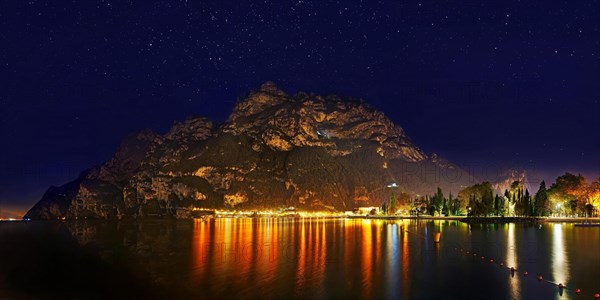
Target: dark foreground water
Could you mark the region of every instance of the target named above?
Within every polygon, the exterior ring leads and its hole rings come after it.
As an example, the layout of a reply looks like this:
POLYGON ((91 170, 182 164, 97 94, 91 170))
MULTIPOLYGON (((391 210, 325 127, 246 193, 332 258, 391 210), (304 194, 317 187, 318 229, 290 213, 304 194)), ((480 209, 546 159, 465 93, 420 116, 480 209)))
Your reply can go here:
POLYGON ((539 226, 515 224, 472 226, 456 221, 409 221, 297 219, 215 219, 207 221, 185 221, 163 220, 133 222, 0 222, 0 299, 164 299, 185 298, 202 299, 383 298, 406 299, 593 299, 593 295, 600 292, 600 228, 578 228, 570 224, 546 224, 539 226), (527 277, 518 272, 511 276, 511 271, 500 264, 530 273, 527 277), (433 238, 434 231, 441 231, 441 244, 434 244, 433 238), (548 281, 564 284, 568 288, 561 291, 548 281), (575 294, 576 287, 582 290, 580 295, 575 294), (541 273, 543 281, 536 279, 541 273))

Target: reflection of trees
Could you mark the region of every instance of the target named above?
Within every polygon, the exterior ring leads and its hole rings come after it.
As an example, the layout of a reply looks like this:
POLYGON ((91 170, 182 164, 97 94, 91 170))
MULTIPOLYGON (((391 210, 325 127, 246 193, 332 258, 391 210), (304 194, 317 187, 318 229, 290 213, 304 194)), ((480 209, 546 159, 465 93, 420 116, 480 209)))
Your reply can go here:
POLYGON ((180 288, 173 289, 177 281, 187 276, 186 269, 178 265, 189 264, 189 238, 182 238, 189 234, 190 223, 175 222, 143 223, 79 222, 32 222, 17 222, 10 227, 0 227, 0 257, 6 258, 0 262, 0 299, 161 299, 188 298, 188 292, 180 288))
POLYGON ((193 227, 192 221, 160 220, 150 220, 139 222, 128 221, 118 222, 85 221, 79 222, 66 222, 65 225, 69 232, 77 241, 82 248, 95 253, 108 265, 119 265, 140 276, 149 276, 151 281, 160 286, 174 286, 188 277, 190 259, 191 239, 193 227))

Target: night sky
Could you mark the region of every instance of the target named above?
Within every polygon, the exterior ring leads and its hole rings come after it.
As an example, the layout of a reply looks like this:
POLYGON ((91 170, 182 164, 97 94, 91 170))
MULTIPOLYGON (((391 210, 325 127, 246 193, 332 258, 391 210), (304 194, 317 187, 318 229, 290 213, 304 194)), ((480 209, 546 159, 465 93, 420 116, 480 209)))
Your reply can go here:
POLYGON ((124 136, 146 127, 164 134, 175 120, 201 115, 220 123, 226 119, 236 99, 270 79, 289 92, 305 91, 363 98, 403 127, 419 147, 429 154, 435 152, 460 165, 484 165, 525 168, 551 181, 566 170, 591 177, 600 175, 600 1, 290 1, 89 1, 1 1, 0 6, 0 135, 0 210, 5 214, 28 209, 50 185, 60 185, 74 178, 83 170, 110 158, 124 136))

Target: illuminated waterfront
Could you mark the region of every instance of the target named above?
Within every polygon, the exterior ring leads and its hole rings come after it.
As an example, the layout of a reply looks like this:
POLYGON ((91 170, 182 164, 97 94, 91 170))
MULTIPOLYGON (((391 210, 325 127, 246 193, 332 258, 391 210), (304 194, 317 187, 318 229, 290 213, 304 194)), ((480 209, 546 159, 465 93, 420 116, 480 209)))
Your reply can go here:
MULTIPOLYGON (((597 280, 600 276, 600 228, 576 228, 573 224, 553 223, 538 225, 511 224, 489 225, 469 225, 456 221, 424 220, 393 220, 302 218, 216 218, 190 221, 159 220, 136 223, 86 222, 57 222, 51 227, 47 223, 29 222, 3 223, 0 228, 1 240, 3 257, 14 257, 14 261, 0 265, 0 276, 32 281, 41 280, 39 274, 53 275, 49 283, 78 275, 78 287, 69 293, 95 293, 104 296, 119 296, 113 286, 128 285, 133 295, 141 295, 137 289, 151 291, 147 297, 171 295, 177 298, 215 298, 219 297, 252 298, 383 298, 428 299, 452 296, 467 299, 515 299, 571 299, 576 297, 573 289, 580 288, 584 297, 589 297, 599 290, 597 280), (557 286, 536 280, 539 273, 545 280, 563 283, 567 288, 560 297, 557 286), (512 278, 507 268, 513 266, 521 272, 528 271, 531 276, 523 277, 519 272, 512 278), (89 260, 88 256, 98 260, 82 270, 77 260, 89 260), (435 231, 442 231, 441 244, 432 242, 435 231), (113 272, 123 275, 122 281, 106 279, 113 272), (466 251, 477 253, 477 258, 465 255, 466 251), (42 241, 37 241, 37 236, 47 237, 42 241), (488 258, 495 260, 495 264, 487 263, 488 258), (485 255, 485 262, 478 258, 485 255), (501 262, 506 268, 498 267, 501 262)), ((9 280, 0 289, 10 295, 29 295, 30 291, 20 289, 9 280)), ((41 281, 40 293, 63 295, 63 290, 44 290, 45 283, 41 281)))

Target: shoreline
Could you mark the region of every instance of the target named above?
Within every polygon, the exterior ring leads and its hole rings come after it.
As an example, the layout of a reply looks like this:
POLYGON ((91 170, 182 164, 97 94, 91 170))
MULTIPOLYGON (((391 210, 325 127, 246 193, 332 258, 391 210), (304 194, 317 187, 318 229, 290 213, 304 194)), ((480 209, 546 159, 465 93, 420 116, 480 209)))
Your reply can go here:
POLYGON ((437 220, 460 221, 467 223, 520 223, 533 222, 542 223, 546 222, 551 223, 582 223, 586 221, 590 223, 600 223, 600 217, 589 218, 581 217, 499 217, 495 216, 485 217, 450 216, 449 217, 439 216, 418 216, 420 217, 412 216, 348 216, 345 218, 358 219, 371 219, 394 220, 410 219, 419 220, 437 220))
MULTIPOLYGON (((446 216, 376 216, 348 216, 340 215, 295 217, 291 216, 261 216, 257 217, 245 216, 220 216, 210 217, 212 218, 260 218, 305 219, 352 219, 375 220, 429 220, 452 221, 460 221, 469 224, 492 224, 515 223, 583 223, 587 221, 587 223, 600 224, 600 217, 589 218, 579 217, 498 217, 494 216, 486 217, 446 216)), ((136 221, 159 220, 165 220, 169 219, 176 220, 199 220, 203 218, 180 219, 172 218, 152 218, 130 219, 101 219, 87 218, 84 219, 48 220, 25 220, 21 219, 5 220, 0 220, 0 223, 27 222, 31 222, 48 221, 53 222, 57 221, 62 222, 101 221, 106 221, 110 222, 115 221, 136 221)))

